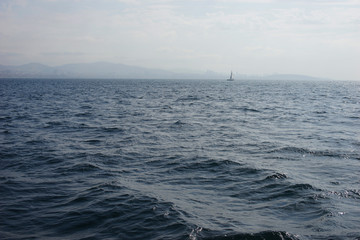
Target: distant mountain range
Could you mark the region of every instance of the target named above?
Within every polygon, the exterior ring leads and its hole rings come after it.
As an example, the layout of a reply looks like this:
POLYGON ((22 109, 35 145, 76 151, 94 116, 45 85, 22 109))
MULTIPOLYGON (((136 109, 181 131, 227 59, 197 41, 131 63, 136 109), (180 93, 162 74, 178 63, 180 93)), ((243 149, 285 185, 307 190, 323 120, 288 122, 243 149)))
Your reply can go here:
POLYGON ((152 69, 148 68, 103 62, 98 62, 94 63, 89 63, 69 64, 53 67, 38 63, 33 63, 17 66, 8 66, 0 65, 0 78, 99 78, 114 79, 118 78, 137 79, 192 79, 190 78, 199 79, 220 79, 224 77, 224 75, 209 71, 201 74, 185 73, 179 73, 158 69, 152 69))
MULTIPOLYGON (((0 65, 0 78, 94 78, 117 79, 121 78, 130 79, 227 79, 227 75, 209 71, 202 73, 180 73, 158 69, 153 69, 135 66, 131 66, 122 64, 117 64, 105 62, 98 62, 94 63, 89 63, 69 64, 53 67, 38 63, 33 63, 17 66, 10 66, 0 65)), ((235 79, 258 79, 281 80, 321 80, 321 79, 303 75, 283 74, 279 74, 263 76, 249 75, 240 74, 235 76, 235 79)))

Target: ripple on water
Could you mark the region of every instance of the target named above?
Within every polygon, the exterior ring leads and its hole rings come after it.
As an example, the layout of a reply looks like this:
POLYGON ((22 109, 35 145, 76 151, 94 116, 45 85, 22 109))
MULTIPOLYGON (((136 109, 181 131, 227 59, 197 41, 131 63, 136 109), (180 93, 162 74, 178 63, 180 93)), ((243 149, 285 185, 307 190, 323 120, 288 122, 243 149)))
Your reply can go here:
POLYGON ((258 81, 239 81, 231 83, 214 81, 116 80, 0 79, 0 197, 0 239, 242 239, 359 239, 359 210, 358 166, 360 157, 358 121, 359 85, 349 83, 258 81))

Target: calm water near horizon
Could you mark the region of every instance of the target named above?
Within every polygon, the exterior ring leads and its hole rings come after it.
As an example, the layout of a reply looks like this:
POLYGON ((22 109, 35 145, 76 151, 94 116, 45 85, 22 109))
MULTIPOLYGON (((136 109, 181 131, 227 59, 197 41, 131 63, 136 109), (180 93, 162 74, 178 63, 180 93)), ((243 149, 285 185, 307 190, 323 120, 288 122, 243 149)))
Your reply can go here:
POLYGON ((167 80, 106 80, 0 79, 0 239, 264 239, 360 239, 360 82, 261 81, 167 80))

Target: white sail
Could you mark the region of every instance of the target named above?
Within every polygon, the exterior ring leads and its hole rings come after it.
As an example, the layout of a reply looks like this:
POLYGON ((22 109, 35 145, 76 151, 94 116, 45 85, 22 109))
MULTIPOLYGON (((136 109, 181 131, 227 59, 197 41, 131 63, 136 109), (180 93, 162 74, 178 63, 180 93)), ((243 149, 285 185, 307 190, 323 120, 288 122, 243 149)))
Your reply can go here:
POLYGON ((229 81, 234 81, 233 74, 231 70, 230 78, 226 80, 229 81))

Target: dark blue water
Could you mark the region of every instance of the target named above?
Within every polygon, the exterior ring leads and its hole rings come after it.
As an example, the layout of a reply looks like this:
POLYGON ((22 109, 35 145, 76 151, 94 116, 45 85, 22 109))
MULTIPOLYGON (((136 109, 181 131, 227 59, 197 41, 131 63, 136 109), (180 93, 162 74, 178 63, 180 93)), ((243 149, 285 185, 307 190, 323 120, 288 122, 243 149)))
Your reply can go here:
POLYGON ((0 86, 0 239, 245 239, 360 239, 360 82, 209 81, 121 80, 60 80, 2 79, 0 86))

